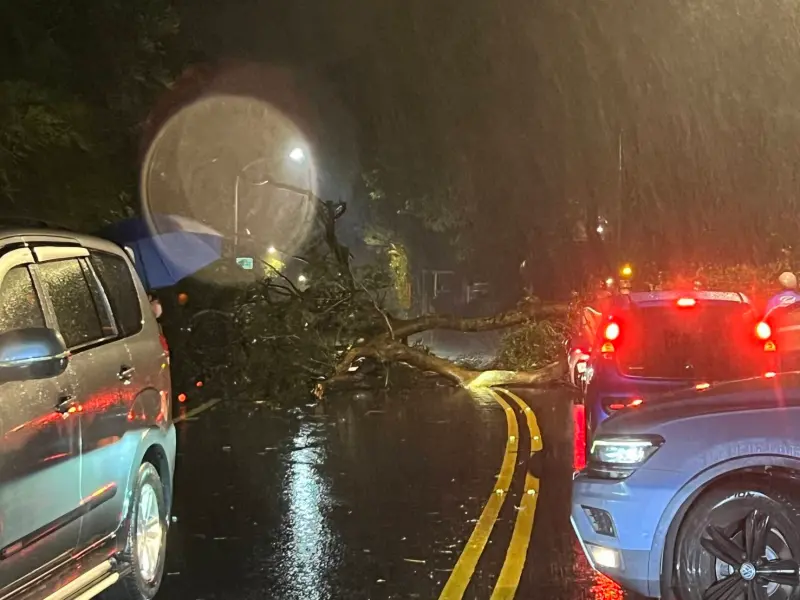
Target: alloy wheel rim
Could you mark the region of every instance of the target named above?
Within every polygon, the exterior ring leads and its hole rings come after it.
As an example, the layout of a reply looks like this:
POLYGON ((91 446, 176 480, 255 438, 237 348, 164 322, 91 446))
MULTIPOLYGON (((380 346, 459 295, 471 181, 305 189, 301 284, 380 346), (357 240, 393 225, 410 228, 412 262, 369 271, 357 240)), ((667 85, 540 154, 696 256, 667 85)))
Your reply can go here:
POLYGON ((142 487, 139 500, 136 529, 136 547, 139 570, 141 576, 144 581, 149 583, 153 581, 157 575, 164 535, 157 495, 153 487, 149 484, 145 483, 142 487))
POLYGON ((712 524, 707 527, 700 541, 702 546, 716 561, 716 581, 703 593, 703 600, 763 600, 773 597, 782 589, 786 591, 785 597, 790 597, 790 591, 800 586, 800 567, 796 557, 792 556, 782 534, 772 526, 770 516, 762 510, 754 509, 745 517, 742 527, 737 527, 733 533, 712 524))

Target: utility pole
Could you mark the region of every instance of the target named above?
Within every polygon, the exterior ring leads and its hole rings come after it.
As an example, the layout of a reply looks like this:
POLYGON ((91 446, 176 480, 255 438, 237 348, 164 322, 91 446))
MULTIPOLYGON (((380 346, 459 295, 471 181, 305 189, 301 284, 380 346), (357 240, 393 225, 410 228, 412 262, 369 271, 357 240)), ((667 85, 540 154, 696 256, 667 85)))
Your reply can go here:
POLYGON ((623 198, 623 171, 624 165, 623 142, 623 130, 620 129, 618 140, 618 188, 617 225, 617 252, 621 252, 622 228, 623 198))

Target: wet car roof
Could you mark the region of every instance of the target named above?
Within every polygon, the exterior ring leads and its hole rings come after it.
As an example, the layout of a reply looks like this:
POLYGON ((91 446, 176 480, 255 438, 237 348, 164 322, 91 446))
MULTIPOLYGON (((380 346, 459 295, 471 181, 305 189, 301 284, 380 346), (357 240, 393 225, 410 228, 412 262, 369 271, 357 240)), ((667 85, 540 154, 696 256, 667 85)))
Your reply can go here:
POLYGON ((622 306, 629 304, 643 304, 665 302, 674 302, 681 298, 693 298, 697 300, 712 301, 719 301, 732 302, 746 304, 750 303, 747 297, 743 294, 738 292, 712 291, 703 290, 699 291, 665 291, 643 292, 632 292, 628 294, 615 296, 615 304, 622 306))
POLYGON ((23 228, 13 228, 4 229, 0 228, 0 252, 4 247, 17 245, 40 244, 72 244, 118 254, 123 252, 120 246, 102 238, 65 230, 53 229, 23 228))

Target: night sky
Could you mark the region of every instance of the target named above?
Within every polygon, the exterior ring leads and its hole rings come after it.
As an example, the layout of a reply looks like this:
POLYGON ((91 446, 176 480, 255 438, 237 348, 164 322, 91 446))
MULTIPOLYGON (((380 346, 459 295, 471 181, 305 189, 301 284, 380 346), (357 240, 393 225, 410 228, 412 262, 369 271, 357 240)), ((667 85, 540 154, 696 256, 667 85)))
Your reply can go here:
MULTIPOLYGON (((352 117, 361 163, 400 166, 406 179, 423 187, 444 182, 467 217, 458 237, 479 257, 503 254, 509 267, 542 246, 555 247, 547 241, 594 205, 630 254, 669 255, 673 260, 716 259, 766 260, 797 235, 795 163, 800 153, 800 119, 794 106, 799 91, 797 5, 777 0, 755 3, 738 0, 665 0, 646 2, 630 0, 557 0, 493 2, 438 0, 367 2, 344 0, 271 3, 263 1, 215 2, 196 0, 182 3, 183 30, 209 58, 234 57, 263 61, 302 71, 333 94, 352 117), (513 238, 514 244, 497 246, 497 237, 513 238)), ((325 125, 336 133, 340 124, 329 119, 325 125)))

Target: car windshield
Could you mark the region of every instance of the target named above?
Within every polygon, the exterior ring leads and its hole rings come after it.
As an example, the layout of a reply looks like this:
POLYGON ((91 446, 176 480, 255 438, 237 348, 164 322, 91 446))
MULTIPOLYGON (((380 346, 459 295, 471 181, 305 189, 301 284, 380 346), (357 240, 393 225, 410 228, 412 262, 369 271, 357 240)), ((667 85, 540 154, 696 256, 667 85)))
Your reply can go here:
POLYGON ((620 371, 625 375, 639 377, 695 380, 699 379, 718 380, 735 379, 758 375, 758 363, 753 360, 755 345, 752 333, 756 317, 747 305, 728 302, 699 302, 696 306, 685 308, 661 305, 635 308, 624 320, 623 327, 625 338, 620 341, 618 355, 620 371))

